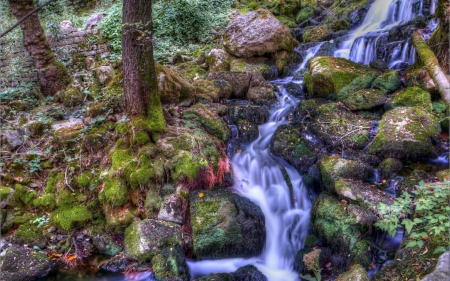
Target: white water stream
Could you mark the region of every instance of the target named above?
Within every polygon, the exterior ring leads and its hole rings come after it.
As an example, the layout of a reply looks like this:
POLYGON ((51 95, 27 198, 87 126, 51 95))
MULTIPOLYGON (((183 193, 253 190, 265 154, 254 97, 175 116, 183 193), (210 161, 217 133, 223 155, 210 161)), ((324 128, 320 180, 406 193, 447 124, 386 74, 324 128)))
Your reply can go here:
MULTIPOLYGON (((296 169, 283 160, 270 154, 269 149, 270 141, 278 126, 288 123, 287 117, 293 108, 299 101, 288 94, 282 85, 292 80, 291 76, 290 78, 271 81, 278 84, 280 90, 277 95, 279 102, 277 107, 272 110, 269 122, 259 126, 259 137, 247 146, 245 150, 233 156, 231 162, 235 175, 235 181, 234 190, 239 194, 250 199, 261 208, 265 216, 266 240, 263 251, 260 256, 249 259, 238 258, 222 260, 188 261, 192 279, 212 273, 234 272, 240 267, 250 264, 254 265, 271 281, 299 281, 298 273, 293 270, 295 255, 302 247, 308 232, 310 216, 311 202, 301 176, 296 169), (284 169, 290 179, 292 190, 287 183, 281 169, 284 169)), ((306 65, 307 61, 317 53, 320 47, 309 48, 304 60, 300 65, 298 70, 302 70, 306 65)))

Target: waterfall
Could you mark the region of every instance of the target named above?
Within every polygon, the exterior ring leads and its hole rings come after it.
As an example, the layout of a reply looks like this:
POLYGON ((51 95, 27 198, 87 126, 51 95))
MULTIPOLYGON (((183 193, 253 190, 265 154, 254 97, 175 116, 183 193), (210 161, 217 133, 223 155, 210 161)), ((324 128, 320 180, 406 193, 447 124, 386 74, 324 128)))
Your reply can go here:
MULTIPOLYGON (((309 226, 311 203, 307 190, 298 171, 284 160, 273 155, 269 151, 269 145, 273 135, 280 125, 289 123, 287 118, 299 101, 288 94, 283 85, 291 81, 293 77, 271 81, 280 88, 277 94, 278 104, 276 108, 272 109, 269 121, 259 126, 259 137, 247 146, 245 150, 234 155, 231 160, 235 176, 235 184, 233 188, 240 195, 248 198, 258 205, 265 215, 266 241, 263 251, 260 256, 248 259, 239 258, 218 260, 194 261, 188 259, 188 264, 191 274, 191 278, 195 278, 213 273, 223 273, 236 271, 240 267, 250 264, 255 266, 271 281, 299 281, 298 273, 293 270, 296 252, 302 248, 307 235, 309 226), (291 183, 287 185, 286 174, 289 178, 291 183)), ((320 48, 321 44, 308 50, 304 60, 298 69, 302 71, 308 60, 316 54, 320 48)))

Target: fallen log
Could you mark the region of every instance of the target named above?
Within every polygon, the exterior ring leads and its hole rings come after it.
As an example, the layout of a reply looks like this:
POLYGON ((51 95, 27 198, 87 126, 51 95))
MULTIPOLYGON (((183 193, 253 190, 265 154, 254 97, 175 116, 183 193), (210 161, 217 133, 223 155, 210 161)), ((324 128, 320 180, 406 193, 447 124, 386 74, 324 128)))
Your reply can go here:
POLYGON ((450 103, 450 83, 445 74, 441 68, 437 59, 433 52, 426 43, 422 35, 418 31, 414 31, 411 36, 413 44, 416 49, 419 58, 422 63, 426 68, 430 76, 433 80, 442 98, 448 106, 450 103))

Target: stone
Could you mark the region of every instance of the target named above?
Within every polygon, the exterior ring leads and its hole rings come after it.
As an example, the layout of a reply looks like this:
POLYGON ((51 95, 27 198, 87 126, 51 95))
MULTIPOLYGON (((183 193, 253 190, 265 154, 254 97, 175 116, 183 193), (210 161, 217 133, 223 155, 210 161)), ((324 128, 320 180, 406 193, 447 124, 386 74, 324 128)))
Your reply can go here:
POLYGON ((385 105, 385 109, 388 110, 399 107, 411 107, 420 106, 430 112, 432 111, 432 106, 431 97, 429 93, 425 91, 418 87, 408 87, 393 96, 385 105))
POLYGON ((237 124, 237 122, 242 120, 246 120, 255 124, 260 125, 266 123, 269 119, 270 115, 268 106, 246 105, 229 103, 228 105, 227 103, 229 115, 232 123, 237 124))
POLYGON ((54 130, 54 134, 55 140, 59 143, 63 144, 75 139, 77 137, 81 134, 82 129, 84 128, 83 121, 82 119, 71 118, 71 119, 61 122, 56 123, 52 125, 52 129, 54 130))
POLYGON ((332 31, 327 25, 320 25, 322 26, 312 27, 308 28, 302 36, 303 42, 322 42, 331 39, 331 35, 332 31))
POLYGON ((93 245, 97 248, 99 253, 111 256, 113 256, 117 254, 122 251, 122 248, 116 243, 112 240, 110 236, 103 232, 100 233, 91 235, 93 245))
POLYGON ((183 119, 190 119, 198 121, 201 125, 209 134, 214 136, 222 140, 227 140, 229 136, 229 130, 227 125, 225 121, 219 116, 209 111, 206 107, 199 103, 198 103, 183 111, 182 115, 183 119))
POLYGON ((398 72, 394 70, 390 70, 382 74, 375 79, 372 84, 375 89, 379 89, 380 90, 384 93, 386 94, 390 94, 399 89, 402 85, 401 76, 398 72))
POLYGON ((359 264, 354 264, 351 268, 351 269, 339 275, 337 280, 354 281, 370 281, 369 277, 365 269, 359 264))
POLYGON ((85 28, 85 30, 91 30, 95 28, 103 19, 105 15, 103 14, 105 13, 100 12, 90 17, 87 22, 85 28))
POLYGON ((222 80, 226 81, 231 85, 232 91, 232 97, 237 98, 245 98, 249 88, 250 81, 252 78, 252 74, 243 72, 231 72, 227 71, 225 72, 211 72, 208 76, 208 80, 222 80))
POLYGON ((210 72, 215 72, 230 71, 230 62, 231 58, 230 56, 225 50, 221 49, 213 49, 207 54, 206 59, 210 67, 210 72))
POLYGON ((292 37, 289 29, 281 24, 268 10, 263 9, 259 9, 236 17, 229 23, 225 31, 223 43, 225 50, 233 56, 246 58, 263 55, 267 53, 274 53, 280 50, 292 51, 299 43, 292 37))
POLYGON ((125 230, 124 247, 126 255, 138 259, 151 259, 163 251, 163 249, 169 246, 182 243, 183 238, 183 234, 179 225, 166 222, 162 222, 152 219, 145 219, 141 221, 135 221, 125 230))
POLYGON ((62 21, 59 26, 61 26, 59 27, 63 30, 69 30, 73 29, 73 25, 71 21, 67 20, 63 21, 62 21))
POLYGON ((363 89, 350 94, 349 94, 342 98, 338 94, 338 100, 344 103, 345 106, 354 111, 359 110, 365 110, 370 109, 377 106, 383 105, 386 101, 387 97, 381 90, 375 89, 363 89))
POLYGON ((178 196, 176 195, 178 194, 171 194, 173 195, 166 196, 158 214, 158 220, 161 220, 176 223, 181 225, 185 222, 184 215, 182 209, 183 199, 178 196))
POLYGON ((248 199, 224 190, 205 190, 191 192, 190 197, 190 208, 194 255, 200 260, 240 257, 252 257, 260 254, 263 249, 266 235, 264 223, 264 215, 259 207, 248 199))
POLYGON ((60 97, 61 100, 66 107, 73 107, 81 105, 85 102, 86 95, 80 91, 78 87, 74 87, 70 86, 66 90, 61 92, 60 97))
POLYGON ((0 276, 0 280, 9 280, 26 281, 35 280, 47 276, 50 271, 54 266, 54 264, 47 256, 44 252, 36 252, 26 248, 13 246, 8 248, 1 266, 0 276))
POLYGON ((382 119, 379 124, 379 128, 377 134, 368 147, 368 152, 380 156, 387 158, 391 157, 399 159, 404 158, 412 159, 421 158, 434 158, 438 156, 432 142, 439 140, 440 127, 439 122, 432 114, 420 107, 399 107, 389 111, 384 114, 382 119))
POLYGON ((384 60, 380 59, 374 59, 376 60, 372 60, 369 64, 369 66, 381 72, 383 72, 387 70, 389 68, 387 63, 384 60))
POLYGON ((110 65, 106 65, 108 66, 101 66, 95 69, 95 75, 100 85, 105 85, 111 81, 115 75, 113 67, 110 65))
POLYGON ((272 88, 260 87, 252 87, 251 89, 250 87, 247 93, 247 100, 255 102, 271 99, 276 97, 272 88))
POLYGON ((192 82, 199 79, 205 79, 207 75, 207 71, 202 68, 197 62, 193 61, 189 61, 187 62, 181 63, 175 66, 173 69, 175 71, 188 81, 192 82))
POLYGON ((207 96, 214 102, 218 102, 221 100, 230 98, 232 93, 232 89, 231 84, 224 80, 212 80, 198 79, 191 84, 195 88, 196 94, 199 94, 207 96))
POLYGON ((194 95, 195 91, 194 87, 185 79, 177 73, 170 69, 159 64, 155 64, 158 82, 158 89, 160 92, 160 99, 162 104, 177 104, 181 102, 187 101, 192 99, 194 95))
POLYGON ((155 276, 156 280, 179 281, 189 281, 190 277, 189 268, 186 261, 185 254, 179 244, 175 244, 167 247, 163 249, 161 253, 159 253, 151 259, 152 266, 152 270, 155 276))
POLYGON ((423 278, 422 281, 433 281, 450 280, 450 252, 446 252, 440 256, 437 264, 434 270, 423 278))
POLYGON ((309 98, 323 98, 331 100, 335 99, 340 90, 350 83, 356 78, 365 75, 376 75, 377 71, 369 67, 358 64, 342 58, 326 57, 313 57, 308 64, 308 71, 304 75, 304 84, 309 94, 309 98))
POLYGON ((260 73, 264 76, 262 77, 271 77, 271 67, 269 63, 269 59, 264 57, 255 57, 247 59, 241 58, 232 58, 231 60, 230 67, 230 71, 235 72, 259 73, 260 73))
POLYGON ((24 144, 24 138, 20 131, 16 130, 3 130, 0 135, 2 144, 2 149, 5 149, 10 151, 15 150, 24 144))
POLYGON ((237 280, 242 281, 266 281, 268 280, 266 276, 259 271, 254 265, 246 265, 248 266, 241 267, 236 271, 232 273, 233 277, 237 280))

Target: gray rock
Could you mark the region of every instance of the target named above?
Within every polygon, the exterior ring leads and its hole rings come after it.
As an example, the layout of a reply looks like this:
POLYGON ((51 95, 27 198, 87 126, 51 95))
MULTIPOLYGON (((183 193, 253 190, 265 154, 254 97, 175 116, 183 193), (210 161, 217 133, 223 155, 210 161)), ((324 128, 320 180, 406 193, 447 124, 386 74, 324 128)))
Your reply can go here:
POLYGON ((259 10, 250 12, 246 14, 237 16, 228 25, 225 32, 223 44, 227 52, 237 57, 241 57, 248 58, 254 56, 260 56, 266 53, 274 53, 280 50, 292 51, 299 43, 292 37, 289 29, 281 24, 268 10, 260 9, 259 10))
POLYGON ((13 246, 8 249, 1 267, 0 280, 5 281, 15 280, 16 281, 30 281, 45 277, 53 267, 54 263, 48 259, 45 253, 41 252, 35 252, 26 248, 19 248, 13 246))
POLYGON ((62 21, 60 24, 60 28, 63 30, 69 30, 73 29, 73 25, 71 21, 65 20, 66 21, 62 21))
POLYGON ((102 13, 97 13, 89 18, 86 24, 85 28, 86 30, 90 30, 92 29, 102 21, 104 17, 104 14, 102 13))
POLYGON ((185 222, 184 217, 182 211, 182 206, 183 202, 182 198, 181 198, 175 194, 164 197, 164 202, 160 209, 158 216, 158 220, 162 220, 175 223, 182 225, 185 222))
POLYGON ((439 259, 434 271, 427 275, 421 280, 424 281, 437 281, 450 280, 450 252, 445 252, 447 253, 442 254, 439 259))
POLYGON ((104 85, 111 81, 115 74, 112 66, 108 65, 109 66, 102 66, 98 67, 95 71, 96 76, 98 80, 101 85, 104 85))
POLYGON ((357 264, 356 264, 352 266, 351 269, 339 275, 338 280, 353 281, 368 281, 370 280, 366 271, 361 265, 357 264))
POLYGON ((229 71, 230 69, 230 56, 225 50, 219 49, 212 49, 208 54, 206 59, 210 67, 210 71, 212 72, 229 71))
POLYGON ((24 144, 24 138, 22 134, 17 130, 6 130, 1 133, 1 138, 2 144, 4 149, 9 150, 14 150, 18 148, 22 145, 24 144))

